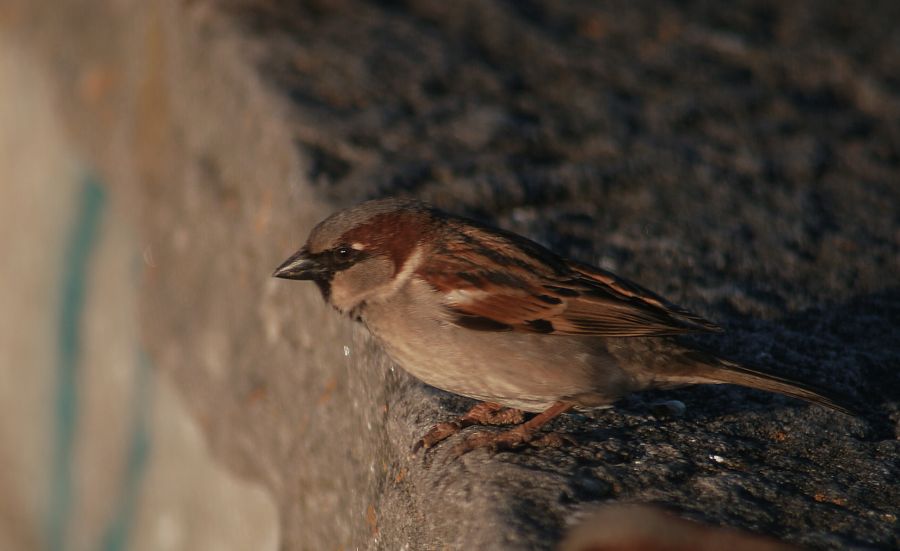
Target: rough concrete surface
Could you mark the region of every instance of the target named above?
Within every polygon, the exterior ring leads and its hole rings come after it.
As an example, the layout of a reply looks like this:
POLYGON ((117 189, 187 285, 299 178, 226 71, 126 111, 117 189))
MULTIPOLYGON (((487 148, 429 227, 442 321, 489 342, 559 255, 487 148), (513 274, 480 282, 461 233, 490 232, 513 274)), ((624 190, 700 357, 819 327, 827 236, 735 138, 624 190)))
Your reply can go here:
POLYGON ((737 528, 813 548, 898 548, 900 421, 900 35, 896 2, 832 2, 407 2, 230 0, 159 3, 68 0, 50 10, 15 1, 16 24, 56 73, 70 127, 109 184, 132 205, 146 252, 142 310, 143 338, 156 368, 175 383, 203 430, 215 457, 238 475, 262 484, 278 506, 283 549, 548 549, 596 507, 610 502, 651 504, 705 524, 737 528), (445 445, 424 458, 408 451, 429 425, 464 410, 470 402, 425 387, 393 368, 363 331, 329 312, 311 287, 269 280, 270 270, 300 243, 313 223, 337 207, 388 194, 413 196, 521 232, 567 255, 613 270, 723 324, 729 332, 701 342, 741 361, 834 389, 863 411, 858 419, 748 389, 703 387, 635 396, 596 418, 570 415, 553 425, 578 439, 578 446, 492 455, 480 451, 452 461, 445 445), (655 418, 648 404, 661 398, 682 400, 688 412, 678 419, 655 418))

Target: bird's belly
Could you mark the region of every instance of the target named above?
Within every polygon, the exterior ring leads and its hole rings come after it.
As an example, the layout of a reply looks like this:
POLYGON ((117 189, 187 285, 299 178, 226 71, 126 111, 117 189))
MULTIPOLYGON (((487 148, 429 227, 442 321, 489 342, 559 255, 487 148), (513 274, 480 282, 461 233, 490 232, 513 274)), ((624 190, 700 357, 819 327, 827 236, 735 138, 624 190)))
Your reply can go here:
POLYGON ((416 308, 370 308, 364 316, 367 325, 394 361, 411 374, 429 385, 454 393, 528 411, 542 411, 558 400, 569 400, 586 407, 596 407, 609 404, 633 389, 633 383, 602 345, 602 340, 523 333, 479 331, 461 328, 417 313, 416 308))

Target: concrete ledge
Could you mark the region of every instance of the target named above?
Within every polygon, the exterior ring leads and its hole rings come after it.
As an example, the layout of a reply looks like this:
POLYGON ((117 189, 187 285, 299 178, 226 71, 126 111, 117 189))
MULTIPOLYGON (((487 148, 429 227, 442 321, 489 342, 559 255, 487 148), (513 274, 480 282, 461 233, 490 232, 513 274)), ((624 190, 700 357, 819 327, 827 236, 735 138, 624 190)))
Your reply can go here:
POLYGON ((70 131, 140 230, 142 338, 158 371, 175 383, 218 459, 237 475, 262 484, 278 506, 282 549, 548 549, 593 508, 609 502, 650 503, 707 524, 743 529, 815 548, 896 547, 898 426, 900 274, 900 166, 895 121, 900 109, 890 42, 890 2, 862 14, 800 2, 784 8, 755 6, 677 8, 638 4, 608 8, 554 3, 442 2, 163 2, 67 0, 48 6, 17 0, 4 10, 2 28, 35 50, 53 75, 70 131), (683 419, 656 419, 647 405, 662 394, 637 396, 597 420, 571 415, 556 425, 579 439, 575 448, 450 458, 442 447, 426 458, 410 456, 409 447, 431 424, 464 410, 469 402, 429 389, 393 368, 362 329, 337 318, 310 287, 270 280, 270 270, 302 241, 311 225, 339 206, 383 194, 411 194, 524 233, 575 257, 618 271, 728 326, 730 334, 704 343, 743 360, 843 391, 867 406, 867 423, 764 394, 736 389, 698 388, 665 394, 689 404, 683 419))

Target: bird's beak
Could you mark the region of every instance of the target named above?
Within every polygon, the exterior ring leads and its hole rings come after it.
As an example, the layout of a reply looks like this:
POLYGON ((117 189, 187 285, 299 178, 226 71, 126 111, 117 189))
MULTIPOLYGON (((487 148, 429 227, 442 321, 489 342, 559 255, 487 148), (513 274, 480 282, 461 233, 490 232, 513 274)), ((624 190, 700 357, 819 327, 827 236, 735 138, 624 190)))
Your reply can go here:
POLYGON ((298 280, 313 280, 324 276, 327 270, 318 263, 309 254, 304 247, 290 257, 284 262, 273 272, 272 276, 278 278, 298 280))

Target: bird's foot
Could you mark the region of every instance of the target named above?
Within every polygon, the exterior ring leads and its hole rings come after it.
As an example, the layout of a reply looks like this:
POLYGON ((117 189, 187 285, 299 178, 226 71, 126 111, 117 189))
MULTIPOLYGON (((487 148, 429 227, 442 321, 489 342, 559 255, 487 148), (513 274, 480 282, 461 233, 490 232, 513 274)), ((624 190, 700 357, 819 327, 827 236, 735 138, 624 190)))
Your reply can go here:
POLYGON ((453 455, 458 457, 477 449, 485 448, 492 452, 512 450, 522 447, 531 439, 531 435, 524 431, 520 430, 521 426, 507 431, 498 432, 479 431, 471 435, 453 449, 453 455))
POLYGON ((570 435, 554 432, 536 434, 532 431, 525 430, 520 426, 504 432, 494 432, 482 431, 472 434, 463 442, 455 447, 453 451, 454 455, 458 457, 477 449, 484 448, 492 452, 516 450, 526 447, 540 448, 551 447, 556 448, 576 444, 576 440, 570 435))
POLYGON ((420 439, 416 442, 412 449, 413 453, 417 453, 419 449, 428 449, 465 428, 474 425, 498 425, 522 423, 525 413, 517 409, 507 408, 495 403, 483 402, 477 404, 465 414, 452 421, 438 424, 433 427, 420 439))
POLYGON ((504 432, 495 433, 482 431, 472 435, 454 449, 455 455, 458 457, 475 449, 482 448, 487 448, 494 451, 511 450, 519 448, 527 444, 538 447, 555 446, 563 445, 567 440, 574 443, 573 439, 557 433, 548 433, 538 436, 537 435, 541 428, 551 420, 574 407, 571 403, 563 402, 556 402, 546 410, 524 423, 504 432))
POLYGON ((412 451, 415 455, 420 449, 428 449, 440 442, 462 430, 463 427, 459 420, 441 423, 434 426, 421 438, 414 444, 412 451))

